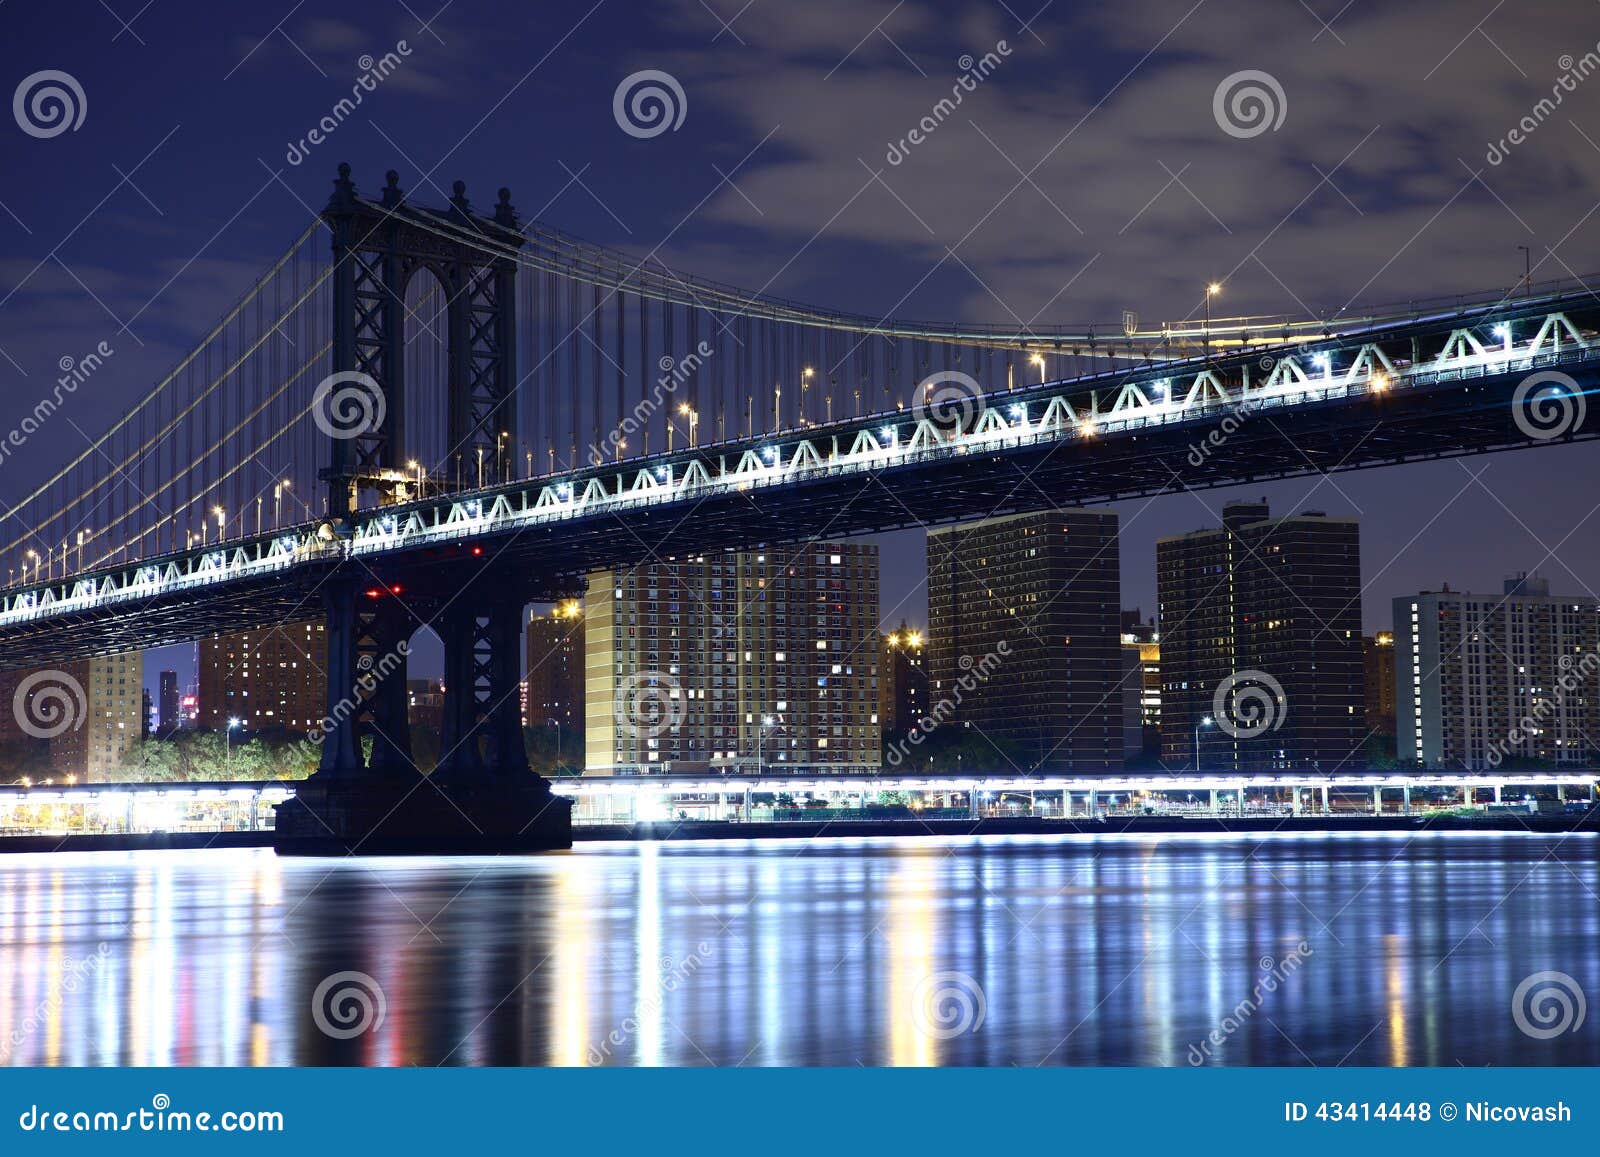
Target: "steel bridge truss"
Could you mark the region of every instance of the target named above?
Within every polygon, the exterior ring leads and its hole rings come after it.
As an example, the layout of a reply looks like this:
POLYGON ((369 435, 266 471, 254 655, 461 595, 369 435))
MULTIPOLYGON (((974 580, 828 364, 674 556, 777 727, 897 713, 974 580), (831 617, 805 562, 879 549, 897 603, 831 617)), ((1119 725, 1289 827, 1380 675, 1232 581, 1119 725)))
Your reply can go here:
MULTIPOLYGON (((127 619, 171 602, 191 608, 211 597, 227 607, 230 592, 283 587, 291 596, 341 561, 400 574, 473 561, 472 544, 515 544, 508 568, 528 599, 547 597, 588 571, 656 553, 789 541, 817 532, 838 538, 887 528, 1297 474, 1589 438, 1600 425, 1582 420, 1600 370, 1595 306, 1577 302, 1525 306, 1349 336, 1334 346, 1169 364, 1146 374, 1112 373, 975 397, 955 420, 902 411, 621 462, 541 479, 355 513, 345 525, 336 520, 9 592, 0 602, 0 665, 19 665, 85 636, 151 645, 197 634, 192 614, 168 629, 127 619), (1575 420, 1549 432, 1530 424, 1540 388, 1547 404, 1568 407, 1575 420), (1548 375, 1532 393, 1514 389, 1535 375, 1548 375)), ((262 621, 282 609, 266 598, 257 613, 262 621)))

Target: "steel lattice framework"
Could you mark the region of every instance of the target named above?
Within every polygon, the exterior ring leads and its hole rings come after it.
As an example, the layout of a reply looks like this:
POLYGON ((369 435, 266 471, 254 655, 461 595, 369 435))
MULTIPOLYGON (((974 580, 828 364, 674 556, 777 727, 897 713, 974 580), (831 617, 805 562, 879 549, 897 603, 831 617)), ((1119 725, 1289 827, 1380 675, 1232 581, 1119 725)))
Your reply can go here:
POLYGON ((529 600, 567 592, 586 572, 647 557, 876 531, 1015 511, 1592 438, 1581 412, 1600 381, 1600 310, 1576 295, 1371 327, 1322 346, 1293 345, 973 396, 955 413, 897 411, 638 458, 556 475, 355 512, 346 526, 328 520, 8 592, 0 601, 0 662, 11 665, 126 646, 146 646, 269 621, 295 612, 326 571, 349 559, 412 589, 449 588, 487 556, 513 563, 529 600), (1563 407, 1568 420, 1553 430, 1536 425, 1538 404, 1563 407), (1534 375, 1554 375, 1548 397, 1517 391, 1534 375))

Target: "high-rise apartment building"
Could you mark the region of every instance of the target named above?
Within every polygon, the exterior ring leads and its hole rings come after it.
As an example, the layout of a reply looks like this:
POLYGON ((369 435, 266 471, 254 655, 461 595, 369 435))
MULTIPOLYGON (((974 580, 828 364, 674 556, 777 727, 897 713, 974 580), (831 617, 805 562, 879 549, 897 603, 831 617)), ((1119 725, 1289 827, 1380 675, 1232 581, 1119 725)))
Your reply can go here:
POLYGON ((1125 730, 1125 746, 1129 758, 1154 761, 1160 758, 1161 687, 1160 648, 1159 634, 1154 620, 1144 621, 1139 610, 1123 611, 1121 641, 1124 662, 1125 730))
POLYGON ((582 602, 574 599, 557 604, 548 614, 530 613, 527 631, 527 667, 524 724, 528 726, 558 725, 577 736, 584 724, 584 623, 582 602))
POLYGON ((239 719, 241 728, 248 731, 288 730, 305 732, 319 725, 327 711, 326 643, 324 625, 319 619, 202 639, 198 648, 198 726, 204 729, 222 730, 230 719, 239 719))
POLYGON ((1363 637, 1364 683, 1366 697, 1365 714, 1367 728, 1371 733, 1394 737, 1396 730, 1395 677, 1395 649, 1393 632, 1378 632, 1375 636, 1363 637))
POLYGON ((158 696, 158 713, 157 734, 164 736, 174 733, 180 729, 181 723, 179 712, 179 691, 176 671, 164 670, 159 673, 158 696))
POLYGON ((591 774, 675 772, 763 766, 769 771, 870 772, 880 763, 878 708, 878 549, 871 544, 821 542, 678 558, 591 576, 585 602, 585 768, 591 774))
POLYGON ((1157 561, 1161 635, 1162 759, 1170 769, 1195 768, 1197 743, 1201 768, 1208 770, 1351 770, 1359 765, 1366 728, 1360 625, 1361 590, 1358 522, 1313 511, 1274 520, 1264 502, 1227 504, 1220 527, 1157 541, 1157 561))
POLYGON ((49 762, 55 774, 82 782, 107 781, 122 764, 125 756, 143 740, 143 653, 135 651, 66 663, 59 669, 83 690, 82 722, 49 738, 49 762))
POLYGON ((1531 761, 1552 764, 1581 764, 1594 761, 1600 730, 1600 670, 1600 612, 1593 597, 1552 596, 1544 579, 1520 576, 1506 581, 1502 595, 1484 595, 1449 591, 1430 592, 1394 599, 1395 631, 1397 754, 1403 762, 1416 761, 1429 768, 1479 770, 1510 762, 1531 761))
POLYGON ((905 731, 914 726, 927 709, 928 676, 925 660, 925 641, 922 633, 911 629, 902 621, 900 627, 882 636, 878 668, 878 714, 881 728, 885 731, 905 731))
POLYGON ((928 532, 930 713, 941 715, 941 704, 956 724, 1014 746, 1030 769, 1068 773, 1122 770, 1124 765, 1123 670, 1120 639, 1120 572, 1116 514, 1070 509, 990 519, 928 532))

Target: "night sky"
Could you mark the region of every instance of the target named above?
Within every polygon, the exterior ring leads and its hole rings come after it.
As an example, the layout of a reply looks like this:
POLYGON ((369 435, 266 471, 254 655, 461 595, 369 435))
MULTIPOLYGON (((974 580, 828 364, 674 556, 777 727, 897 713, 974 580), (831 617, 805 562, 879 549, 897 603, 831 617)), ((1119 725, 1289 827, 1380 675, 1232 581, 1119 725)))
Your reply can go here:
MULTIPOLYGON (((1149 322, 1197 316, 1208 280, 1223 283, 1215 314, 1319 314, 1346 306, 1507 288, 1521 276, 1528 245, 1535 280, 1584 276, 1600 266, 1600 75, 1580 76, 1600 37, 1597 2, 1126 0, 1113 4, 860 0, 547 3, 279 0, 243 5, 152 0, 12 0, 0 7, 5 93, 42 69, 68 72, 84 92, 83 124, 44 140, 0 122, 0 380, 17 419, 53 386, 57 363, 107 342, 116 353, 52 423, 0 464, 0 497, 7 507, 149 387, 325 203, 336 164, 347 159, 369 193, 389 167, 436 204, 457 178, 480 205, 508 184, 523 215, 743 287, 878 317, 1116 328, 1125 308, 1149 322), (644 140, 621 131, 612 98, 623 79, 646 68, 670 73, 685 94, 681 126, 644 140), (1267 73, 1283 92, 1262 132, 1226 132, 1213 108, 1219 84, 1244 69, 1267 73), (298 165, 288 158, 374 58, 406 43, 402 65, 298 165), (888 154, 986 52, 1000 62, 921 143, 888 154), (1521 144, 1501 143, 1525 117, 1533 127, 1521 144)), ((1366 626, 1386 628, 1390 597, 1440 584, 1496 591, 1511 570, 1543 571, 1557 592, 1593 594, 1597 581, 1595 447, 1578 445, 1248 488, 1283 512, 1311 508, 1362 519, 1366 626)), ((1154 540, 1213 523, 1227 490, 1122 503, 1124 603, 1154 613, 1154 540)), ((921 533, 895 535, 884 562, 884 621, 924 620, 921 533)))

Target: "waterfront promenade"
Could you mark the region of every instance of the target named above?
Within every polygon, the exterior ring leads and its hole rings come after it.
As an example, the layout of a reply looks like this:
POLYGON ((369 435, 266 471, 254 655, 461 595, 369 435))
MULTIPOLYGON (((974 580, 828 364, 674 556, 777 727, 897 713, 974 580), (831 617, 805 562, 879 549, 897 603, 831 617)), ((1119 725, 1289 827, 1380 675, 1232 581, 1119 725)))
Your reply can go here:
MULTIPOLYGON (((1600 819, 1595 803, 1600 780, 1594 773, 1545 772, 1463 775, 1370 773, 1319 777, 1126 776, 1085 778, 991 776, 857 777, 577 777, 553 781, 556 792, 574 798, 575 837, 582 840, 837 837, 877 835, 980 834, 1246 833, 1275 831, 1492 830, 1556 832, 1594 826, 1600 819)), ((121 847, 257 846, 271 843, 275 808, 292 797, 294 782, 261 781, 233 783, 43 785, 0 787, 0 850, 64 850, 121 847)))

